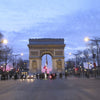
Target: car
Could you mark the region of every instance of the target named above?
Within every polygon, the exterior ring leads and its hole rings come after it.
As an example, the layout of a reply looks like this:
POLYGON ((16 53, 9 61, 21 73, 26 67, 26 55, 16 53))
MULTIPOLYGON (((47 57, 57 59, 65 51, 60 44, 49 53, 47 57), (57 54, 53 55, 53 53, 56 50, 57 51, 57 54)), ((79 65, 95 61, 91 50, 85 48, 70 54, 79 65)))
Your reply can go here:
POLYGON ((4 74, 1 75, 1 80, 7 80, 8 79, 8 75, 4 74))
POLYGON ((27 75, 27 79, 33 79, 35 77, 32 75, 27 75))

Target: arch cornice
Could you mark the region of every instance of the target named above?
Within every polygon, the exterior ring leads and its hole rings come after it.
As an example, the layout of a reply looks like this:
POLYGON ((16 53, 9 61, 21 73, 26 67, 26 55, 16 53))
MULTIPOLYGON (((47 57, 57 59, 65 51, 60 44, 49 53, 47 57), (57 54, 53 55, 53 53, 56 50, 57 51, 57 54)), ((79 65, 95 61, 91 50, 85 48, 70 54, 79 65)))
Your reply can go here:
POLYGON ((41 48, 39 49, 44 48, 60 48, 64 49, 65 45, 65 44, 61 45, 28 45, 29 48, 41 48))

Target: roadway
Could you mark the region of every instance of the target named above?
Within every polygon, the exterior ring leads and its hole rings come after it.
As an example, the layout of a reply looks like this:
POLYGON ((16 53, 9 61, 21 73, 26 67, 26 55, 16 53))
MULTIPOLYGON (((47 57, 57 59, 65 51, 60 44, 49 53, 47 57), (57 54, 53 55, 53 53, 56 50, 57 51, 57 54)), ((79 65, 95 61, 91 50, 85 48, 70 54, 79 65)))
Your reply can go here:
POLYGON ((89 79, 83 78, 85 79, 77 78, 70 77, 66 79, 44 80, 40 80, 28 79, 20 80, 22 79, 14 80, 10 80, 0 81, 0 100, 100 100, 100 79, 89 79))

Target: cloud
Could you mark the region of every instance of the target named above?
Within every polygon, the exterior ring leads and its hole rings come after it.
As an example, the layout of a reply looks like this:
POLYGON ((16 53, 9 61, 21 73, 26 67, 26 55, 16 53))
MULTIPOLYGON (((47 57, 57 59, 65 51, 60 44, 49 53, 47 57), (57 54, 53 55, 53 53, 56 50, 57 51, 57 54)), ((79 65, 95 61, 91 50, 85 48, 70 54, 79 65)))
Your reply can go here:
POLYGON ((20 40, 18 41, 24 42, 28 42, 27 38, 26 40, 24 39, 25 40, 20 40))
POLYGON ((70 44, 74 43, 72 44, 78 45, 78 43, 83 43, 83 40, 85 36, 89 36, 91 37, 95 35, 96 36, 100 35, 99 34, 100 29, 99 28, 100 22, 99 24, 100 20, 100 17, 99 19, 100 13, 100 11, 90 11, 92 10, 85 12, 78 12, 72 15, 67 16, 69 15, 60 16, 56 18, 52 19, 52 20, 50 23, 49 21, 47 22, 38 23, 38 25, 29 28, 28 31, 26 28, 26 32, 30 32, 30 34, 35 33, 37 33, 36 37, 50 37, 65 38, 66 44, 68 40, 69 45, 70 44))
POLYGON ((8 33, 4 33, 8 38, 10 41, 10 43, 14 45, 16 49, 21 47, 25 53, 27 51, 28 53, 27 43, 28 39, 31 38, 63 38, 65 39, 66 48, 65 49, 66 53, 68 50, 68 52, 72 51, 73 52, 77 50, 81 50, 85 48, 85 42, 83 41, 86 36, 92 37, 95 36, 100 37, 100 33, 99 35, 100 30, 99 25, 100 27, 100 11, 98 10, 89 10, 87 11, 81 11, 83 12, 77 11, 79 12, 68 15, 64 15, 58 16, 54 18, 47 18, 43 21, 38 23, 35 25, 34 24, 30 27, 26 28, 24 28, 18 32, 19 31, 13 31, 8 33), (25 49, 26 47, 27 49, 25 49))

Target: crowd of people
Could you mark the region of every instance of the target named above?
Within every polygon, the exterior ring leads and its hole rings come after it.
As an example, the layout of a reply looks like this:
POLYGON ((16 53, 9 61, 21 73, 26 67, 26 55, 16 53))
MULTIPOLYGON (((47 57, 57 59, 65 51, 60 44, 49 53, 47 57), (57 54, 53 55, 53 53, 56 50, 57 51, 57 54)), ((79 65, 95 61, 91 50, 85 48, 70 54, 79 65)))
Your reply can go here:
POLYGON ((65 72, 66 73, 39 73, 28 75, 30 74, 26 75, 27 74, 23 75, 25 74, 13 73, 15 74, 8 73, 6 72, 1 74, 0 76, 0 80, 14 79, 16 80, 17 79, 52 79, 50 80, 58 79, 67 78, 67 76, 71 76, 80 77, 84 77, 88 78, 92 76, 93 76, 96 77, 96 74, 91 73, 87 71, 88 72, 83 73, 79 74, 81 73, 74 74, 76 73, 73 74, 65 72), (95 75, 95 76, 94 76, 94 75, 95 75))
POLYGON ((20 75, 17 73, 12 74, 4 73, 3 73, 0 78, 2 78, 0 80, 14 79, 16 80, 17 79, 25 79, 29 78, 33 79, 31 78, 35 79, 33 78, 38 79, 50 79, 63 78, 65 75, 65 79, 67 77, 67 73, 58 73, 60 74, 56 73, 48 73, 50 74, 46 73, 39 73, 32 75, 31 74, 30 76, 30 77, 28 77, 29 75, 28 75, 20 74, 20 75), (32 77, 33 76, 32 78, 31 75, 32 77))
POLYGON ((51 74, 46 73, 42 73, 38 74, 37 72, 36 77, 36 79, 52 79, 63 78, 65 76, 66 79, 67 77, 67 73, 58 73, 60 74, 56 73, 49 73, 51 74))

